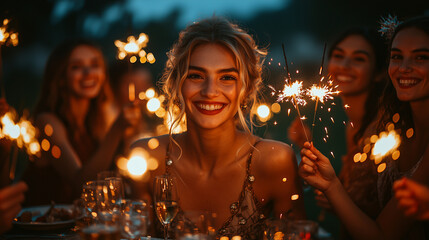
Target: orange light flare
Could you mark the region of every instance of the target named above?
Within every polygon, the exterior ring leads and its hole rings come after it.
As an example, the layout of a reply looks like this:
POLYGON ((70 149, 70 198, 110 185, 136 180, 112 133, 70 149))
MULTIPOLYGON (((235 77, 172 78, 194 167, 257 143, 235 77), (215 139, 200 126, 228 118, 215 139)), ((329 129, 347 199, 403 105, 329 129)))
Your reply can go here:
MULTIPOLYGON (((371 141, 371 142, 374 141, 374 145, 371 152, 371 159, 373 159, 375 163, 375 164, 379 164, 383 158, 390 155, 399 157, 399 150, 397 150, 401 142, 401 140, 399 134, 394 130, 390 130, 389 132, 385 131, 380 133, 379 136, 373 135, 371 141)), ((394 159, 395 160, 398 158, 394 159)))
POLYGON ((8 29, 9 19, 4 19, 3 22, 2 26, 0 28, 0 45, 6 44, 4 45, 10 45, 17 46, 19 41, 18 40, 18 33, 12 31, 8 31, 8 29))
POLYGON ((16 115, 12 111, 14 110, 8 112, 1 118, 0 123, 1 127, 0 132, 0 138, 6 138, 15 142, 18 148, 25 149, 29 155, 34 155, 39 156, 40 152, 40 145, 36 137, 37 131, 35 127, 33 126, 31 122, 23 117, 16 123, 13 119, 16 119, 16 115))
POLYGON ((266 122, 271 118, 272 114, 270 109, 267 104, 263 104, 265 103, 261 104, 256 108, 256 114, 258 118, 258 120, 262 122, 266 122))
POLYGON ((121 173, 122 174, 129 177, 133 179, 142 179, 147 170, 152 170, 156 169, 159 165, 151 163, 149 154, 142 148, 134 148, 130 153, 128 158, 123 157, 119 158, 116 164, 121 173))
POLYGON ((114 43, 118 49, 118 53, 117 55, 118 59, 123 60, 128 56, 131 63, 137 62, 138 57, 141 63, 150 62, 148 63, 153 64, 156 60, 153 53, 148 53, 142 48, 146 47, 149 40, 148 35, 144 33, 140 33, 139 37, 137 39, 133 36, 129 36, 127 39, 127 42, 123 42, 117 39, 114 43))

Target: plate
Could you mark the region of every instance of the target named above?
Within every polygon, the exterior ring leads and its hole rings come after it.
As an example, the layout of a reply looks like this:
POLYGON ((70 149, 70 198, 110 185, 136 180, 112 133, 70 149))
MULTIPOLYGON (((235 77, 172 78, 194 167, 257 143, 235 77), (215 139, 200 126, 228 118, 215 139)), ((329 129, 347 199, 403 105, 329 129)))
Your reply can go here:
MULTIPOLYGON (((41 222, 35 222, 36 219, 46 213, 50 207, 50 205, 46 205, 44 206, 39 206, 24 208, 20 212, 13 221, 13 225, 23 229, 32 230, 42 230, 40 231, 62 229, 64 228, 73 227, 75 223, 75 219, 72 219, 64 221, 59 221, 47 223, 41 222), (30 211, 32 214, 32 222, 20 222, 17 218, 21 216, 22 212, 30 211)), ((59 204, 54 206, 56 208, 72 209, 74 205, 63 205, 59 204)))

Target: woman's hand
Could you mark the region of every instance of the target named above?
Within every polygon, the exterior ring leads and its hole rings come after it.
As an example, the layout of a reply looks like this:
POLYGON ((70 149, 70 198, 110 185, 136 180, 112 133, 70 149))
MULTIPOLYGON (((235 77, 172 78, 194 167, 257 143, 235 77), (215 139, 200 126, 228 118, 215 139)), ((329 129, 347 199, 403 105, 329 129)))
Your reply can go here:
POLYGON ((328 158, 318 151, 313 145, 308 142, 305 142, 304 147, 301 151, 301 162, 299 166, 299 174, 307 183, 323 192, 327 191, 332 184, 337 180, 338 180, 334 170, 328 158))
POLYGON ((395 192, 395 196, 398 202, 398 208, 402 210, 405 215, 415 218, 419 220, 429 220, 429 187, 420 184, 412 180, 405 178, 395 181, 393 188, 395 192))
POLYGON ((6 231, 12 227, 12 222, 21 209, 21 204, 24 200, 24 192, 28 189, 27 185, 23 182, 19 182, 19 183, 0 189, 0 234, 6 231))

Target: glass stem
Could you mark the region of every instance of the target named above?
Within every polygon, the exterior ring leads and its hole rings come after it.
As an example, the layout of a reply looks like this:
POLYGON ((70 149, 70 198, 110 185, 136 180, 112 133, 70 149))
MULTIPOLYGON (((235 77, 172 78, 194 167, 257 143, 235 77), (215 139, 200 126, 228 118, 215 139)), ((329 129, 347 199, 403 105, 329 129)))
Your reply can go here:
POLYGON ((164 240, 167 240, 168 238, 168 224, 165 224, 164 227, 164 240))

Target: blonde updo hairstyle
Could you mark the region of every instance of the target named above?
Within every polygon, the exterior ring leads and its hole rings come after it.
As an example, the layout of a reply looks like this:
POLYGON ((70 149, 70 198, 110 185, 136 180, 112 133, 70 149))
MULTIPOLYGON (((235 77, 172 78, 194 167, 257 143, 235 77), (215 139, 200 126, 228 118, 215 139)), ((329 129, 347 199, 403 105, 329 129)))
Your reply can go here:
POLYGON ((258 47, 252 37, 237 25, 221 17, 212 17, 192 24, 180 32, 179 38, 172 48, 167 54, 168 58, 161 82, 164 92, 168 99, 167 105, 169 114, 173 114, 173 109, 178 107, 181 111, 173 120, 170 132, 171 136, 172 129, 180 123, 185 117, 184 99, 181 93, 181 89, 184 81, 187 77, 191 53, 198 46, 202 44, 211 43, 219 44, 229 49, 234 56, 242 85, 239 94, 239 98, 240 106, 236 118, 239 122, 242 128, 249 133, 252 132, 254 109, 258 98, 258 94, 262 80, 262 68, 266 50, 258 47), (246 114, 250 114, 247 122, 246 118, 246 114))

